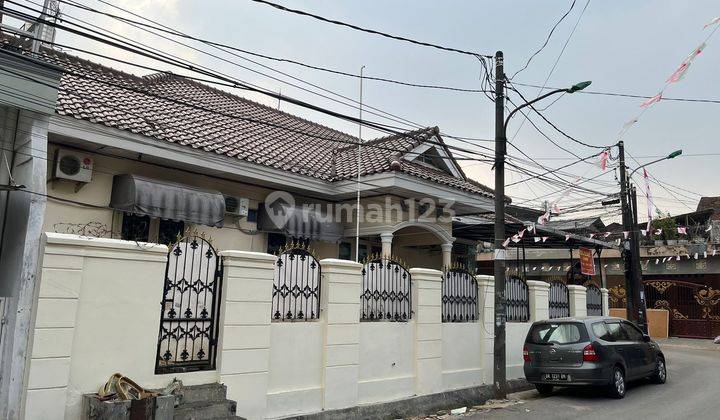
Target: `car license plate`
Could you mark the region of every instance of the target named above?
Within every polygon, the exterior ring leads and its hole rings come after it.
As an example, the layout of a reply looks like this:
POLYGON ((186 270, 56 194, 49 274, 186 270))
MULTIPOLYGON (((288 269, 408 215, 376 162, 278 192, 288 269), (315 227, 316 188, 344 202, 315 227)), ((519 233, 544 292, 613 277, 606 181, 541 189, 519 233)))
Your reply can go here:
POLYGON ((542 379, 546 381, 562 381, 569 382, 571 379, 570 375, 565 373, 551 373, 547 374, 542 374, 542 379))

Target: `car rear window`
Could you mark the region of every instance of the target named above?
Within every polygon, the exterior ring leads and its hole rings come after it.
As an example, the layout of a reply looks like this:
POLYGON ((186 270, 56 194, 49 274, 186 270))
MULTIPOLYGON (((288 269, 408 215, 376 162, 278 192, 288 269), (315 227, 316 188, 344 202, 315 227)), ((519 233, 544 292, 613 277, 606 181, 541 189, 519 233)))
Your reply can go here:
POLYGON ((584 326, 579 323, 548 323, 546 324, 538 324, 533 326, 528 336, 528 341, 535 344, 568 344, 580 342, 584 335, 584 326))

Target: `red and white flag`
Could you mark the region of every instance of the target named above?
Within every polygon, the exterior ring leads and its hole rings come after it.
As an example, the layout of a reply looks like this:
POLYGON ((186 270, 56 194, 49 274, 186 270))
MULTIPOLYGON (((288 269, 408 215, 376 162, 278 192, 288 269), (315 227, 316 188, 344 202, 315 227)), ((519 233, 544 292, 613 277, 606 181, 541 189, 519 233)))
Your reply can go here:
POLYGON ((609 237, 612 233, 611 232, 607 232, 605 233, 604 233, 603 237, 604 235, 604 239, 605 238, 609 237))
POLYGON ((515 243, 517 243, 521 241, 521 237, 517 235, 515 235, 511 237, 511 240, 515 243))
POLYGON ((708 226, 705 230, 705 232, 710 232, 712 230, 712 226, 708 226))
POLYGON ((543 238, 542 236, 542 241, 543 243, 547 241, 546 240, 550 237, 545 236, 543 238))
POLYGON ((678 234, 682 234, 686 235, 687 233, 686 227, 677 227, 677 230, 678 234))
POLYGON ((641 231, 642 236, 647 236, 647 231, 648 230, 644 229, 639 230, 641 231))
POLYGON ((565 236, 565 241, 567 242, 570 238, 571 235, 567 234, 565 236))
POLYGON ((662 235, 663 230, 661 229, 656 229, 654 233, 654 234, 660 236, 658 235, 662 235))
POLYGON ((600 166, 603 171, 605 171, 607 167, 607 163, 609 156, 609 152, 608 150, 604 150, 604 151, 600 153, 600 166))
POLYGON ((630 232, 628 231, 623 231, 623 233, 624 239, 628 239, 629 235, 630 232))
POLYGON ((655 103, 659 102, 662 98, 662 96, 663 92, 661 90, 661 92, 652 97, 648 99, 639 106, 642 108, 648 108, 655 103))
POLYGON ((535 237, 533 238, 535 243, 539 242, 541 239, 540 237, 535 237))
POLYGON ((676 261, 680 261, 681 258, 679 254, 678 256, 677 254, 676 261))
POLYGON ((648 220, 646 228, 647 232, 651 230, 651 224, 654 212, 655 212, 654 203, 650 188, 650 181, 648 172, 643 167, 643 174, 645 185, 646 199, 648 220))
POLYGON ((717 17, 711 20, 711 21, 704 25, 703 29, 705 29, 720 22, 720 17, 717 17))
POLYGON ((523 237, 525 232, 526 232, 527 229, 522 229, 524 230, 519 231, 518 235, 521 239, 523 237))
POLYGON ((596 233, 591 233, 590 235, 589 233, 589 238, 592 239, 594 238, 595 234, 596 233))
POLYGON ((503 243, 502 245, 505 249, 508 245, 510 241, 510 238, 507 238, 503 243))
POLYGON ((686 57, 679 67, 674 71, 666 81, 666 83, 674 83, 680 80, 684 77, 692 62, 697 56, 701 54, 706 46, 707 45, 703 42, 686 57))

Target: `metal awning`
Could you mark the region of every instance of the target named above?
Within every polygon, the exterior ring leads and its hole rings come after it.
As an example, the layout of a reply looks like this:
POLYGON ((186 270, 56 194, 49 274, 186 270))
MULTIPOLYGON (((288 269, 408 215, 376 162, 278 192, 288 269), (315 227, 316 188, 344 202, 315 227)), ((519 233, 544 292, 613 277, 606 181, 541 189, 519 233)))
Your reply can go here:
POLYGON ((114 175, 110 207, 117 210, 137 214, 222 228, 223 224, 225 207, 224 196, 218 191, 202 189, 186 185, 153 179, 131 174, 114 175))
POLYGON ((269 206, 261 205, 258 210, 258 230, 268 232, 279 232, 292 237, 331 242, 339 242, 343 235, 343 228, 341 223, 332 221, 332 215, 323 215, 313 207, 295 206, 276 200, 269 206))

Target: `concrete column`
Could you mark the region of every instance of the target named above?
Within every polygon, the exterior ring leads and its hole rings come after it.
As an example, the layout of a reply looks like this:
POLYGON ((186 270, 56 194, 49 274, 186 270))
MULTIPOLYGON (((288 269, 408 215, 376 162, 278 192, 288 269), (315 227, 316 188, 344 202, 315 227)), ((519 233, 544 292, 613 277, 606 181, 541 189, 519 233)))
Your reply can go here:
POLYGON ((356 262, 336 259, 324 259, 319 262, 322 268, 321 292, 323 301, 321 318, 325 323, 326 330, 324 335, 323 358, 323 410, 331 410, 356 406, 358 402, 359 356, 359 329, 362 265, 356 262))
POLYGON ((390 257, 392 253, 392 247, 393 233, 389 232, 385 232, 380 234, 382 246, 381 256, 384 258, 390 257))
POLYGON ((438 270, 419 268, 411 268, 410 272, 412 279, 413 301, 415 324, 415 394, 420 395, 426 395, 442 391, 442 310, 441 306, 442 294, 442 272, 438 270))
POLYGON ((443 268, 452 266, 451 265, 452 259, 451 259, 453 243, 443 243, 442 245, 441 243, 442 255, 442 266, 443 268))
POLYGON ((237 415, 250 419, 262 419, 266 415, 270 352, 272 290, 276 256, 262 253, 239 251, 227 251, 221 253, 224 259, 224 272, 222 317, 220 322, 222 327, 219 346, 218 367, 220 382, 226 384, 228 398, 237 402, 237 415))
POLYGON ((478 286, 478 301, 480 318, 478 324, 482 331, 482 344, 481 348, 482 354, 483 382, 486 384, 492 384, 493 380, 494 338, 494 295, 495 291, 494 282, 494 277, 487 275, 478 275, 476 278, 478 286))
POLYGON ((602 314, 606 316, 609 315, 609 294, 608 289, 604 288, 600 289, 602 296, 602 314))
POLYGON ((526 280, 529 290, 529 298, 530 322, 549 319, 549 292, 550 284, 542 281, 526 280))
POLYGON ((574 317, 578 317, 587 316, 587 301, 586 288, 582 286, 576 285, 568 285, 570 304, 570 316, 574 317))

